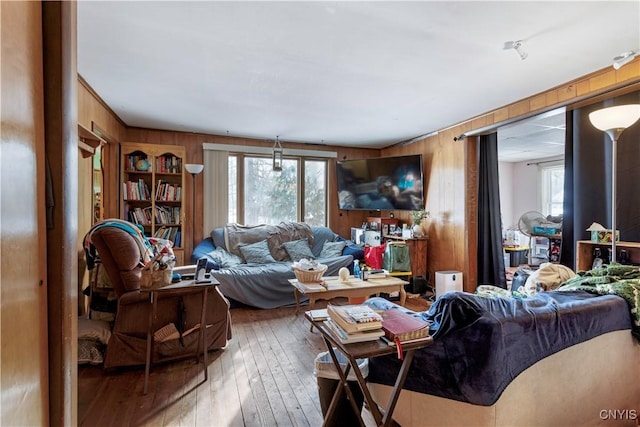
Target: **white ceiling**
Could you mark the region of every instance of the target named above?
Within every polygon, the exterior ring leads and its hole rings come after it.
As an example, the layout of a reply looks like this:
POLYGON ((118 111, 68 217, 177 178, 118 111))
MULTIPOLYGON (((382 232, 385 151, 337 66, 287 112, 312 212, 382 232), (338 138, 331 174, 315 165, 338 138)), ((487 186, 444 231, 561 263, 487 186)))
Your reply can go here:
POLYGON ((498 140, 498 160, 505 162, 517 162, 564 157, 565 135, 566 125, 565 108, 560 108, 537 116, 498 128, 497 132, 498 140))
POLYGON ((384 147, 435 131, 611 65, 613 57, 625 51, 640 49, 640 1, 606 1, 530 2, 508 1, 440 1, 248 2, 244 1, 176 2, 155 1, 127 2, 78 1, 78 72, 128 126, 269 139, 348 146, 384 147), (528 58, 522 61, 514 50, 503 50, 504 42, 522 39, 528 58))

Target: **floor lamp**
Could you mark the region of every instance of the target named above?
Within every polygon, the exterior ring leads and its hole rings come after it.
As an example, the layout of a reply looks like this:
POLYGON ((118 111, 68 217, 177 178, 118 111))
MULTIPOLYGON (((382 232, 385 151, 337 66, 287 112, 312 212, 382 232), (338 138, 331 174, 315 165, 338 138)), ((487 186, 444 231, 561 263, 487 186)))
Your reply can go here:
POLYGON ((193 182, 192 213, 192 252, 195 247, 196 237, 195 239, 196 233, 195 229, 196 227, 196 176, 202 172, 205 166, 201 164, 185 164, 185 168, 187 172, 191 174, 193 178, 193 182))
POLYGON ((593 126, 607 134, 612 141, 611 194, 611 220, 612 246, 611 263, 616 263, 616 179, 617 157, 617 141, 624 130, 635 123, 640 117, 640 104, 630 104, 605 108, 595 111, 589 114, 589 118, 593 126))

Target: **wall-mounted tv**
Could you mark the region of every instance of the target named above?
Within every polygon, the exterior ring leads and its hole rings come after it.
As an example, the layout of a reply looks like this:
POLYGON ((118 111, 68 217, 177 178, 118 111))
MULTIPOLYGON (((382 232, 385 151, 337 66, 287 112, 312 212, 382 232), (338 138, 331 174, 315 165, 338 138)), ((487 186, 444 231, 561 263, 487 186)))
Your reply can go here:
POLYGON ((339 208, 345 210, 418 210, 424 208, 424 196, 422 164, 422 154, 401 156, 337 161, 337 176, 339 208))

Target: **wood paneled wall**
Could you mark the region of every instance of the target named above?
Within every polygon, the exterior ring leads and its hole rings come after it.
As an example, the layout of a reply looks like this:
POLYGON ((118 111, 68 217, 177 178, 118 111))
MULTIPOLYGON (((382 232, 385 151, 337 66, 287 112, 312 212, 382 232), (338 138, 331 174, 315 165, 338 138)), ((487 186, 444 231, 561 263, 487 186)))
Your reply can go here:
POLYGON ((2 223, 0 230, 0 313, 1 317, 0 376, 0 426, 49 426, 49 385, 47 323, 47 290, 45 202, 45 174, 43 96, 42 7, 40 2, 2 2, 0 4, 1 52, 2 64, 0 76, 2 89, 1 104, 0 193, 2 197, 0 216, 2 223))
MULTIPOLYGON (((609 97, 614 93, 636 90, 640 82, 640 57, 618 70, 609 67, 560 86, 470 119, 411 144, 386 148, 381 151, 382 156, 422 153, 425 176, 425 187, 426 207, 431 213, 429 221, 428 270, 432 284, 436 271, 449 270, 463 271, 464 289, 472 292, 477 287, 477 138, 472 136, 456 142, 453 138, 462 134, 489 132, 504 124, 548 111, 563 106, 569 108, 609 97)), ((407 214, 399 213, 398 217, 406 219, 407 214)))
MULTIPOLYGON (((627 90, 640 82, 640 57, 618 70, 609 67, 544 92, 461 122, 434 135, 405 146, 393 146, 381 150, 373 149, 320 146, 338 152, 338 159, 414 154, 423 153, 426 206, 432 216, 426 221, 429 232, 428 264, 429 278, 433 282, 436 271, 455 269, 464 273, 465 289, 471 291, 476 288, 477 258, 477 157, 476 138, 472 136, 454 143, 453 138, 462 134, 480 133, 510 122, 545 112, 561 106, 570 107, 612 95, 612 91, 627 90)), ((271 147, 270 143, 253 139, 134 128, 129 128, 117 119, 103 102, 95 101, 100 98, 87 87, 85 96, 95 98, 83 101, 80 105, 92 105, 93 113, 80 114, 84 124, 98 121, 114 135, 119 135, 121 141, 182 145, 186 148, 188 162, 202 163, 202 142, 271 147), (96 119, 101 114, 106 116, 96 119)), ((392 212, 342 211, 337 208, 335 165, 332 160, 329 165, 329 226, 343 237, 350 237, 350 227, 360 225, 367 216, 387 216, 392 212)), ((117 216, 117 175, 105 179, 105 209, 110 216, 117 216)), ((411 222, 407 212, 393 211, 394 215, 404 222, 411 222)), ((202 227, 201 207, 197 206, 196 227, 202 227)), ((308 145, 284 142, 286 147, 309 149, 308 145)), ((117 156, 112 151, 105 162, 117 164, 117 156)), ((186 195, 191 193, 191 180, 187 180, 186 195)), ((185 244, 186 254, 190 253, 190 247, 185 244)), ((202 188, 202 174, 197 185, 202 188)), ((116 169, 108 167, 111 173, 116 174, 116 169)), ((189 213, 191 207, 188 202, 185 207, 189 213)))
MULTIPOLYGON (((167 131, 136 128, 127 128, 126 132, 125 141, 130 142, 177 145, 184 146, 186 151, 186 158, 185 163, 203 163, 203 143, 224 144, 242 146, 272 147, 273 143, 247 138, 167 131)), ((350 237, 350 227, 361 225, 368 213, 366 212, 342 211, 338 210, 335 160, 329 160, 328 165, 329 174, 328 187, 329 226, 337 233, 344 237, 350 237)), ((283 147, 290 149, 314 149, 337 152, 338 159, 376 157, 381 153, 379 149, 350 148, 324 145, 311 145, 282 141, 283 147)), ((196 235, 205 235, 210 231, 202 230, 203 224, 201 198, 196 199, 196 235)), ((188 223, 185 232, 185 258, 189 259, 192 248, 190 240, 193 234, 188 223)), ((192 194, 193 179, 186 179, 185 194, 192 194)), ((203 174, 196 177, 198 189, 204 189, 203 174)), ((189 197, 185 203, 185 212, 192 212, 192 205, 189 197)))

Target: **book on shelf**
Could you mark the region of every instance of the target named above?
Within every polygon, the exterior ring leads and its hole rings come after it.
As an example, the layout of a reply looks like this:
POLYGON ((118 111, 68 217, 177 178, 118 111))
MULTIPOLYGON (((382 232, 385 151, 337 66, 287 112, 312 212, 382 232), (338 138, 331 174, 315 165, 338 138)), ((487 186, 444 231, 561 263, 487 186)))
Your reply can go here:
POLYGON ((335 338, 342 343, 346 344, 370 341, 378 340, 380 337, 384 336, 384 331, 380 329, 350 333, 348 333, 330 318, 328 318, 324 323, 335 338))
POLYGON ((330 318, 341 326, 347 333, 380 329, 382 326, 382 317, 370 307, 366 305, 351 305, 339 306, 328 304, 327 309, 330 318))
POLYGON ((403 342, 428 337, 430 323, 422 319, 412 316, 397 309, 390 309, 381 312, 382 320, 382 328, 385 333, 385 337, 394 342, 398 341, 403 342))

